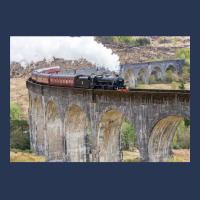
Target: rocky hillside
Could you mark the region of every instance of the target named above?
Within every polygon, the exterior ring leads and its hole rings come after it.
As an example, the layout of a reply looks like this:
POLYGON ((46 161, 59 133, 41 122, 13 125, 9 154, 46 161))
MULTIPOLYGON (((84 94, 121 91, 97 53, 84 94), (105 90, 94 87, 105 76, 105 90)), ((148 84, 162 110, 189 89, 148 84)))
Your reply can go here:
MULTIPOLYGON (((175 53, 177 49, 186 48, 190 48, 190 37, 186 36, 182 37, 172 37, 146 36, 151 41, 151 45, 136 47, 136 46, 119 43, 107 42, 99 40, 98 42, 101 42, 105 46, 112 49, 114 53, 118 55, 120 60, 120 64, 133 63, 146 62, 150 60, 156 59, 160 59, 167 60, 175 59, 175 53)), ((79 59, 78 61, 66 60, 55 58, 53 62, 49 63, 49 64, 44 60, 35 64, 33 63, 28 66, 24 68, 18 63, 12 63, 10 66, 10 77, 12 78, 17 77, 21 77, 26 78, 30 76, 31 72, 35 69, 59 65, 63 69, 83 68, 94 67, 91 63, 83 59, 79 59)), ((137 36, 132 38, 138 38, 137 36)))
MULTIPOLYGON (((137 47, 130 45, 120 43, 116 43, 104 41, 99 41, 102 42, 107 48, 111 48, 113 51, 113 53, 117 54, 120 58, 120 64, 134 63, 147 62, 150 60, 156 59, 171 60, 175 59, 175 54, 177 50, 177 49, 186 48, 190 48, 190 37, 187 36, 183 37, 173 37, 167 36, 163 37, 157 36, 147 36, 151 43, 150 45, 137 47), (164 40, 160 40, 160 38, 162 39, 164 40)), ((132 37, 136 39, 139 37, 132 37)))

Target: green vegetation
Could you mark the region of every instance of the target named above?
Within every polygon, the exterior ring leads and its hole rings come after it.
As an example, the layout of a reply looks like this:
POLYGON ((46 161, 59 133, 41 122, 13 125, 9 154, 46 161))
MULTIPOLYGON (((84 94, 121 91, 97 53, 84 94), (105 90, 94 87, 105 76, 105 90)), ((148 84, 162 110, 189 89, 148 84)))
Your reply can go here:
POLYGON ((176 46, 178 42, 178 40, 176 36, 175 35, 174 40, 173 46, 176 46))
POLYGON ((23 150, 19 149, 14 149, 10 148, 10 152, 11 151, 15 153, 18 153, 19 152, 32 154, 34 152, 31 150, 27 149, 23 150))
POLYGON ((138 84, 137 88, 139 89, 143 89, 143 85, 138 84))
POLYGON ((182 78, 180 85, 179 84, 179 89, 184 90, 185 90, 184 81, 182 78))
POLYGON ((28 149, 29 151, 30 147, 30 142, 29 129, 29 125, 27 121, 25 120, 21 120, 20 117, 20 112, 18 106, 12 103, 10 105, 10 148, 15 149, 25 150, 28 149))
POLYGON ((138 38, 137 40, 136 38, 135 45, 138 46, 150 45, 150 40, 149 40, 146 38, 138 38))
POLYGON ((123 146, 123 150, 131 150, 133 151, 138 148, 138 146, 136 136, 134 131, 129 121, 125 117, 125 119, 122 126, 122 134, 121 138, 123 146))
POLYGON ((150 40, 149 40, 146 38, 145 37, 141 38, 135 39, 129 36, 98 36, 97 39, 97 41, 102 40, 102 41, 106 41, 116 43, 120 43, 129 44, 135 46, 139 46, 150 45, 150 40))
POLYGON ((164 37, 160 37, 158 40, 159 44, 165 43, 165 41, 164 37))
POLYGON ((178 88, 178 84, 174 81, 172 81, 171 85, 171 89, 176 90, 178 88))
POLYGON ((185 162, 184 157, 184 156, 179 155, 175 155, 174 158, 172 157, 171 156, 168 160, 168 162, 185 162))
MULTIPOLYGON (((165 38, 162 36, 163 37, 159 37, 158 42, 160 44, 168 43, 172 43, 172 41, 169 37, 169 39, 165 38)), ((177 44, 177 43, 176 42, 176 44, 177 44)))
POLYGON ((185 66, 182 69, 182 73, 181 77, 184 82, 189 81, 190 79, 190 48, 181 48, 183 49, 179 49, 176 51, 175 58, 177 59, 181 59, 185 60, 185 64, 184 62, 185 66))
POLYGON ((185 81, 189 80, 190 78, 190 67, 186 66, 185 65, 182 69, 182 73, 181 78, 185 81))
POLYGON ((164 75, 164 79, 167 83, 171 83, 173 80, 173 74, 171 70, 167 70, 164 75))
POLYGON ((185 65, 189 67, 190 65, 190 48, 181 48, 183 49, 179 49, 176 51, 175 58, 178 59, 184 59, 185 61, 185 65))
POLYGON ((186 119, 184 119, 179 125, 175 134, 173 142, 173 148, 176 149, 190 149, 190 121, 186 119))
POLYGON ((169 38, 168 41, 168 43, 172 43, 172 39, 169 38))
POLYGON ((150 83, 152 84, 156 83, 157 78, 156 77, 155 75, 151 75, 150 78, 150 83))
POLYGON ((10 105, 10 120, 13 121, 11 120, 16 120, 20 119, 20 111, 18 107, 18 106, 11 102, 10 105))

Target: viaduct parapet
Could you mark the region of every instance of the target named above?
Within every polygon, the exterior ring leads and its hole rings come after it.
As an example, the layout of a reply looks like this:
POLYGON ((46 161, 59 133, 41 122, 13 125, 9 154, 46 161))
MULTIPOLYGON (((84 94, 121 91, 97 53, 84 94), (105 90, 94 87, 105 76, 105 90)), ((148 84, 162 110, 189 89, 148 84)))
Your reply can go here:
POLYGON ((125 117, 129 120, 135 132, 139 148, 140 156, 141 161, 151 162, 166 161, 172 153, 173 140, 176 129, 182 119, 185 118, 190 119, 190 91, 157 91, 155 90, 123 92, 115 91, 93 90, 50 86, 46 85, 39 85, 28 80, 27 85, 29 96, 29 110, 31 147, 36 153, 36 155, 45 155, 46 161, 53 162, 89 162, 89 139, 88 126, 90 129, 92 140, 92 162, 119 162, 123 161, 123 156, 121 140, 121 133, 122 123, 125 117))

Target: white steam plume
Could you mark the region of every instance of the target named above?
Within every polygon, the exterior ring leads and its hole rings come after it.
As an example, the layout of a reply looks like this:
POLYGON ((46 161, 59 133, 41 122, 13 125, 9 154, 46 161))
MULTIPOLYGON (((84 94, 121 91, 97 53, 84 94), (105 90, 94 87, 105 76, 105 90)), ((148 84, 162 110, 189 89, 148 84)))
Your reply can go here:
POLYGON ((112 50, 105 47, 100 43, 95 42, 94 37, 61 37, 25 37, 20 36, 14 37, 13 35, 10 39, 10 62, 18 62, 25 67, 26 67, 28 63, 41 61, 45 58, 49 62, 53 61, 53 57, 60 58, 67 60, 77 60, 81 58, 85 59, 95 65, 99 67, 104 67, 112 71, 119 71, 119 59, 118 55, 112 53, 112 50))

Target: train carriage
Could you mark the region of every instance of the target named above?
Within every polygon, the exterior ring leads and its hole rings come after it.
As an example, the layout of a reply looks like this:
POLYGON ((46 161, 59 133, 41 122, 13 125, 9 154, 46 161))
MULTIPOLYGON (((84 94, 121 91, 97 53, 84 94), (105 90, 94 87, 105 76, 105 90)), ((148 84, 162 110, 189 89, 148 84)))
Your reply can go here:
POLYGON ((64 86, 69 87, 75 87, 76 85, 77 76, 71 75, 62 75, 52 74, 50 77, 50 85, 64 86))
POLYGON ((49 84, 49 79, 50 75, 48 74, 41 74, 37 75, 37 82, 43 84, 49 84))

